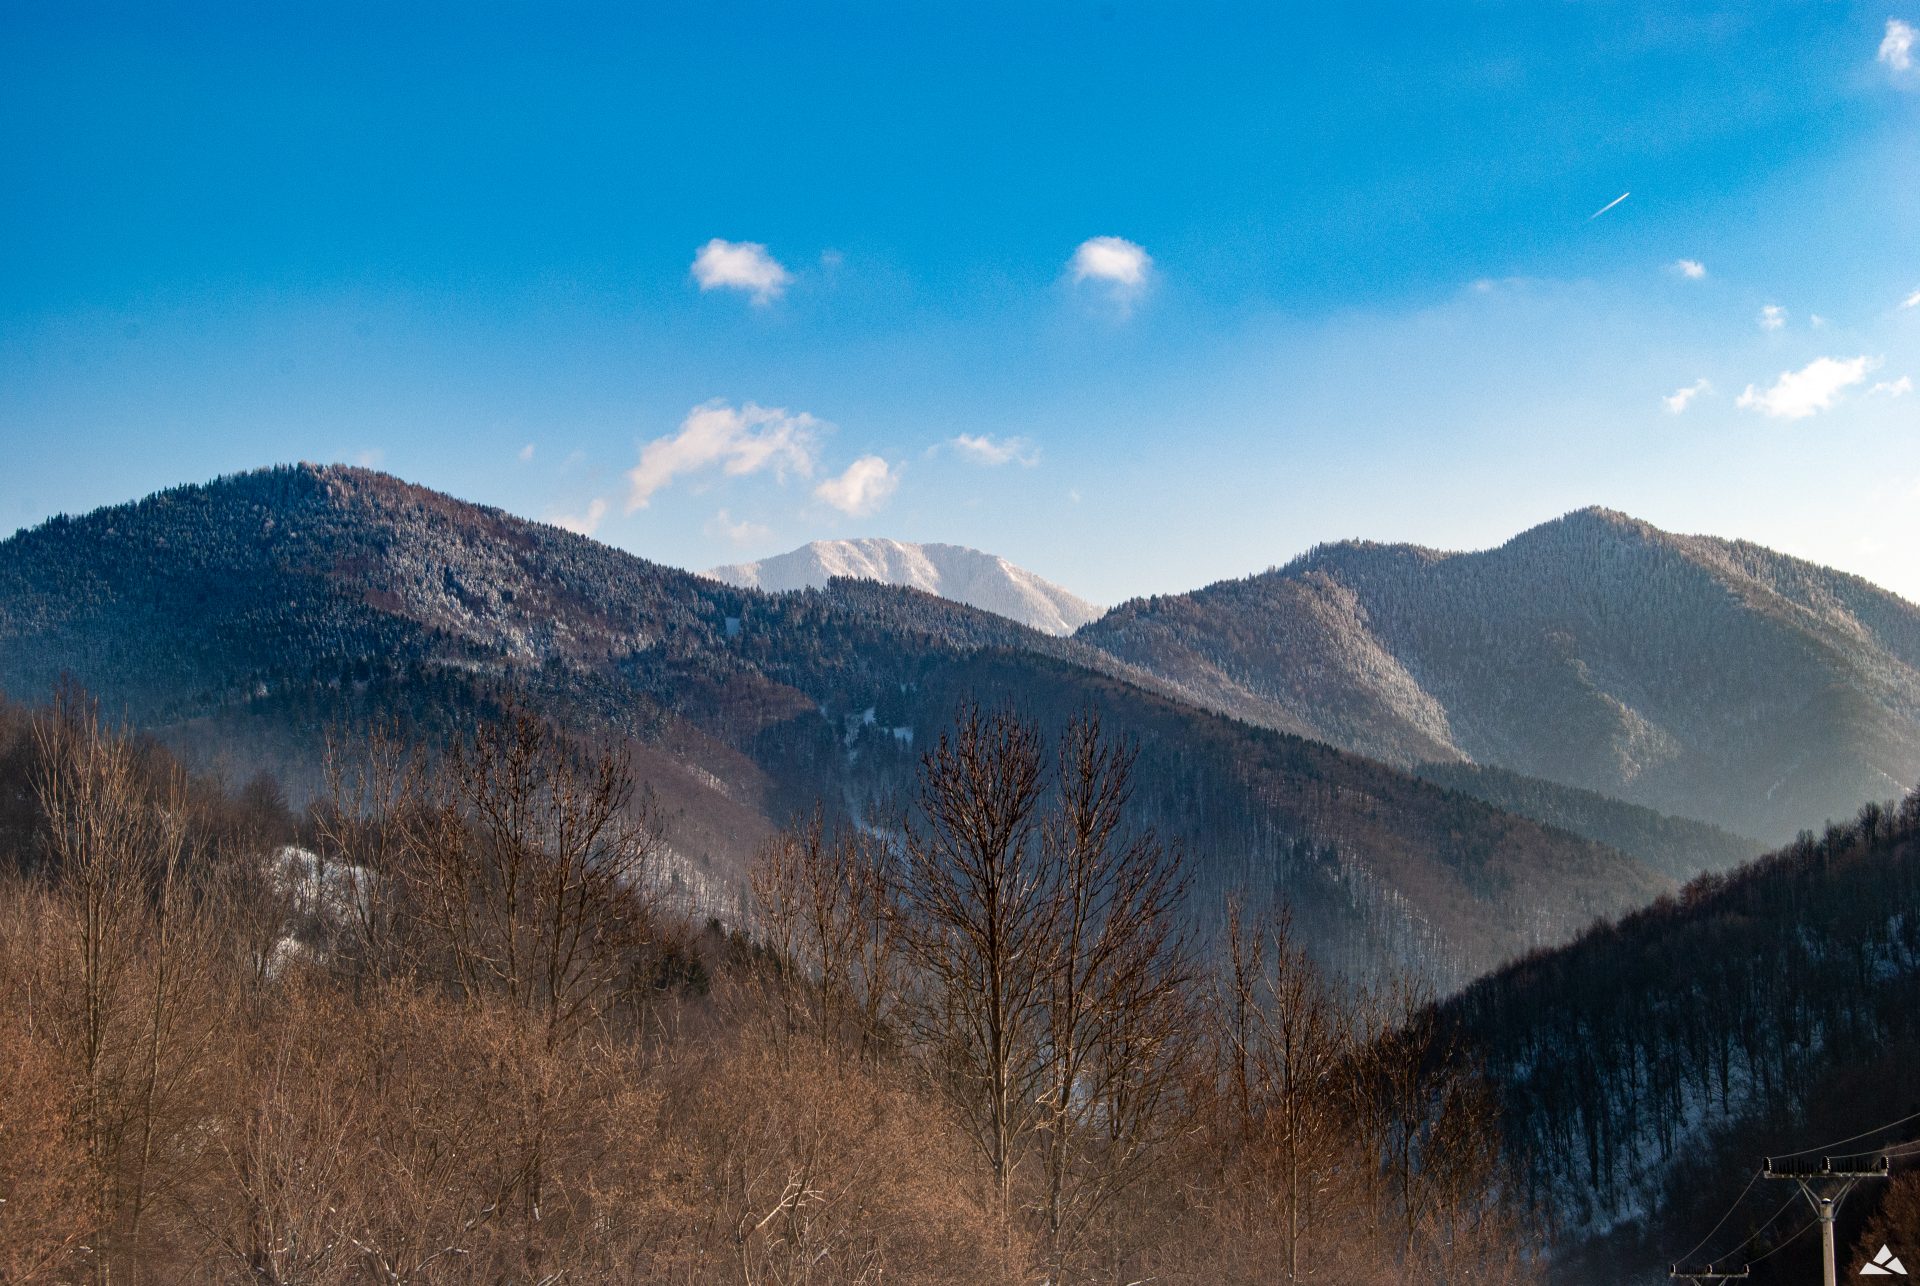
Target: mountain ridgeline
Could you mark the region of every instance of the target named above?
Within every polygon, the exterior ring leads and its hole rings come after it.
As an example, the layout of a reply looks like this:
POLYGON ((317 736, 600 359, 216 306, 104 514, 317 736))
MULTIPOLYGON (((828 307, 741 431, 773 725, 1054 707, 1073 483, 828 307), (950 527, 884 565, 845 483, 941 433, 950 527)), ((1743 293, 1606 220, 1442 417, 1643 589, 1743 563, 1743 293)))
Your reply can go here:
POLYGON ((1141 752, 1131 817, 1187 851, 1197 908, 1237 891, 1291 903, 1300 935, 1325 962, 1359 976, 1408 966, 1443 988, 1652 900, 1674 882, 1647 861, 1349 753, 1195 708, 1153 677, 1097 649, 913 590, 842 578, 824 589, 772 595, 669 569, 569 533, 354 468, 298 466, 236 476, 29 529, 0 544, 0 689, 18 700, 39 701, 65 673, 200 762, 243 774, 269 766, 299 795, 314 786, 326 729, 397 723, 405 736, 434 743, 511 702, 535 707, 578 734, 623 740, 663 815, 690 896, 723 907, 747 857, 774 828, 817 807, 891 826, 907 809, 918 755, 964 702, 1010 703, 1049 728, 1090 709, 1141 752))
POLYGON ((1495 549, 1468 554, 1363 542, 1323 546, 1277 570, 1185 594, 1130 601, 1079 631, 1077 639, 1161 677, 1199 704, 1265 726, 1324 741, 1391 764, 1487 764, 1711 823, 1742 835, 1775 843, 1920 780, 1920 609, 1860 579, 1740 542, 1669 534, 1615 512, 1589 508, 1528 531, 1495 549))

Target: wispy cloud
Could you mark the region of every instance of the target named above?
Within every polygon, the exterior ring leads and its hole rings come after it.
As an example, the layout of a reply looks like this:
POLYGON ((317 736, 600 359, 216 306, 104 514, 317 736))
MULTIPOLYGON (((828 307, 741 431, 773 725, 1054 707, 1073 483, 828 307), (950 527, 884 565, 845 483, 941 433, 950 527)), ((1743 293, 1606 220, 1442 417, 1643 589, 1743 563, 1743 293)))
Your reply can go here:
POLYGON ((1914 68, 1913 52, 1918 34, 1915 27, 1901 20, 1890 18, 1887 22, 1883 39, 1878 48, 1878 61, 1897 73, 1909 72, 1914 68))
POLYGON ((517 455, 518 460, 522 463, 528 463, 533 460, 535 453, 535 444, 529 443, 521 447, 517 455))
POLYGON ((1765 392, 1750 384, 1737 400, 1737 405, 1774 418, 1801 419, 1832 407, 1845 389, 1861 383, 1881 360, 1863 355, 1848 359, 1821 356, 1797 371, 1782 372, 1765 392))
POLYGON ((559 514, 552 518, 553 525, 584 536, 592 536, 604 520, 609 508, 609 502, 602 497, 591 500, 583 514, 559 514))
POLYGON ((1916 290, 1905 298, 1898 307, 1903 310, 1920 307, 1920 290, 1916 290))
POLYGON ((793 279, 788 270, 771 256, 765 244, 750 242, 731 242, 715 237, 698 249, 690 271, 703 292, 718 289, 734 289, 749 292, 755 304, 765 306, 781 296, 793 279))
POLYGON ((723 537, 736 546, 744 546, 766 541, 772 537, 774 531, 768 526, 747 520, 734 521, 726 509, 721 509, 702 528, 708 536, 723 537))
POLYGON ((1675 260, 1672 266, 1673 271, 1685 278, 1691 280, 1700 280, 1705 278, 1708 274, 1705 266, 1701 261, 1685 258, 1675 260))
POLYGON ((642 447, 637 465, 626 474, 630 485, 626 506, 628 512, 647 506, 653 495, 678 477, 718 466, 726 476, 742 476, 770 469, 781 478, 789 470, 808 477, 814 469, 820 421, 805 413, 791 414, 783 408, 764 408, 749 402, 738 409, 718 399, 692 409, 675 434, 653 440, 642 447))
POLYGON ((844 473, 821 483, 814 491, 816 497, 836 509, 851 516, 861 516, 871 513, 887 500, 897 488, 899 476, 885 459, 876 455, 868 455, 855 460, 844 473))
POLYGON ((1076 249, 1068 264, 1072 281, 1077 285, 1092 283, 1106 287, 1112 300, 1125 312, 1147 288, 1153 271, 1153 260, 1141 245, 1125 239, 1113 236, 1097 236, 1082 242, 1076 249))
POLYGON ((1757 319, 1761 328, 1768 331, 1777 331, 1785 326, 1788 315, 1784 307, 1776 304, 1767 304, 1761 309, 1757 319))
POLYGON ((960 434, 949 441, 956 453, 976 463, 989 466, 1000 466, 1015 462, 1028 467, 1038 464, 1039 450, 1026 438, 1010 437, 996 440, 992 436, 960 434))
POLYGON ((1708 379, 1702 378, 1691 385, 1679 389, 1661 400, 1669 413, 1677 415, 1685 412, 1693 400, 1701 395, 1711 393, 1712 387, 1708 379))
POLYGON ((1901 397, 1913 392, 1914 382, 1910 376, 1903 375, 1894 380, 1877 382, 1868 389, 1868 396, 1884 396, 1890 398, 1901 397))

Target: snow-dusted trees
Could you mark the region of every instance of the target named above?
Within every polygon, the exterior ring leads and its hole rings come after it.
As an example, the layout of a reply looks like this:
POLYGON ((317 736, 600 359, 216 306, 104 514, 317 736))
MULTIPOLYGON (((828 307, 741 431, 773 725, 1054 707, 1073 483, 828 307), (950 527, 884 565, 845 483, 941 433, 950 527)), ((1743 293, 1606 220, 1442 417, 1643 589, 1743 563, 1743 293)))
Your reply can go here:
MULTIPOLYGON (((1911 1017, 1920 999, 1920 792, 1893 808, 1870 805, 1852 823, 1832 826, 1734 873, 1698 877, 1681 892, 1615 924, 1601 924, 1566 949, 1524 958, 1451 999, 1442 1009, 1499 1088, 1515 1171, 1529 1198, 1570 1226, 1602 1230, 1651 1210, 1710 1227, 1762 1155, 1845 1134, 1914 1110, 1909 1069, 1920 1048, 1911 1017)), ((1671 1252, 1685 1250, 1697 1236, 1676 1228, 1671 1252)))

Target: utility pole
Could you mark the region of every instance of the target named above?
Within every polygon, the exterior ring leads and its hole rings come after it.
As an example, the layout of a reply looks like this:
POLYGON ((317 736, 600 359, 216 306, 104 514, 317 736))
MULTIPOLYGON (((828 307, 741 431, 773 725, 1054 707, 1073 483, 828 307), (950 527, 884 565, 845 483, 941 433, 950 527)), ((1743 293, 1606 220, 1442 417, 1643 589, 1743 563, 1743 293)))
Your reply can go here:
POLYGON ((1746 1278, 1749 1274, 1749 1268, 1743 1264, 1738 1271, 1718 1270, 1711 1264, 1695 1269, 1684 1269, 1676 1263, 1670 1269, 1669 1278, 1688 1280, 1698 1286, 1705 1284, 1746 1278))
POLYGON ((1768 1157, 1761 1175, 1764 1179, 1794 1182, 1811 1205, 1822 1229, 1825 1286, 1838 1286, 1835 1235, 1835 1222, 1840 1204, 1859 1181, 1888 1178, 1889 1162, 1886 1156, 1878 1154, 1837 1158, 1823 1157, 1816 1162, 1768 1157))

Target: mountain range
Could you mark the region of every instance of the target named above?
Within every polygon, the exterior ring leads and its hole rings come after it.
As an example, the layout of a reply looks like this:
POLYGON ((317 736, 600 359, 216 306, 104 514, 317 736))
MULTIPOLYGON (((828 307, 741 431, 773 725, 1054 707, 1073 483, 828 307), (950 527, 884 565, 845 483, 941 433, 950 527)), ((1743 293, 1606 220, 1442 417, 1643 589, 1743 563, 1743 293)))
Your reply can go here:
POLYGON ((1075 637, 1162 679, 1202 706, 1398 765, 1486 764, 1616 797, 1772 842, 1849 814, 1864 800, 1894 797, 1920 778, 1920 609, 1862 579, 1741 542, 1670 534, 1618 513, 1593 507, 1544 524, 1486 552, 1461 553, 1353 541, 1320 547, 1278 569, 1179 595, 1132 600, 1082 629, 1075 637))
MULTIPOLYGON (((1555 1231, 1550 1277, 1568 1283, 1653 1279, 1697 1241, 1771 1257, 1754 1280, 1798 1280, 1808 1243, 1740 1187, 1757 1155, 1856 1136, 1912 1111, 1910 1023, 1920 956, 1913 906, 1920 876, 1920 794, 1892 810, 1857 806, 1907 767, 1913 607, 1852 578, 1743 544, 1667 534, 1604 510, 1575 513, 1478 555, 1361 544, 1329 546, 1264 575, 1122 606, 1066 637, 873 576, 778 592, 723 583, 363 469, 301 465, 241 474, 46 523, 0 542, 0 694, 31 703, 71 675, 116 714, 232 780, 269 771, 297 803, 318 789, 328 735, 385 727, 428 749, 513 705, 537 710, 582 739, 620 744, 664 818, 677 891, 698 912, 733 920, 746 861, 775 830, 820 809, 830 823, 893 831, 910 815, 917 758, 967 701, 1009 705, 1050 733, 1089 710, 1140 752, 1129 823, 1151 827, 1185 854, 1198 943, 1229 894, 1290 907, 1295 940, 1355 981, 1414 975, 1444 997, 1428 1014, 1475 1060, 1503 1120, 1510 1180, 1555 1231), (1715 798, 1768 817, 1770 773, 1784 826, 1853 788, 1852 820, 1753 863, 1757 842, 1697 818, 1715 798), (1689 818, 1619 799, 1634 789, 1687 801, 1689 818), (1798 771, 1781 772, 1783 741, 1804 740, 1798 771)), ((0 831, 22 808, 0 798, 0 831)))
POLYGON ((1048 634, 1065 635, 1100 616, 1100 610, 1062 588, 995 555, 952 544, 916 544, 881 538, 817 541, 787 553, 755 562, 715 567, 705 574, 731 585, 780 592, 824 588, 836 577, 867 580, 915 589, 992 612, 1048 634))
POLYGON ((58 517, 0 543, 0 689, 17 700, 41 700, 64 673, 201 764, 240 774, 271 768, 296 799, 314 790, 327 729, 386 725, 429 745, 512 703, 534 706, 579 735, 621 740, 667 816, 686 895, 722 914, 748 857, 774 828, 821 807, 833 818, 891 827, 907 814, 918 755, 964 702, 1009 703, 1049 732, 1085 710, 1140 748, 1132 817, 1185 850, 1196 906, 1215 906, 1230 890, 1291 904, 1299 932, 1325 962, 1356 976, 1409 968, 1443 989, 1660 896, 1680 875, 1725 861, 1723 851, 1688 852, 1689 837, 1615 816, 1614 832, 1673 847, 1640 857, 1570 829, 1597 806, 1562 799, 1540 782, 1530 817, 1389 765, 1197 707, 1167 681, 1076 638, 1058 638, 913 589, 839 578, 823 589, 769 595, 659 565, 579 536, 358 469, 301 465, 238 475, 75 517, 58 517))

